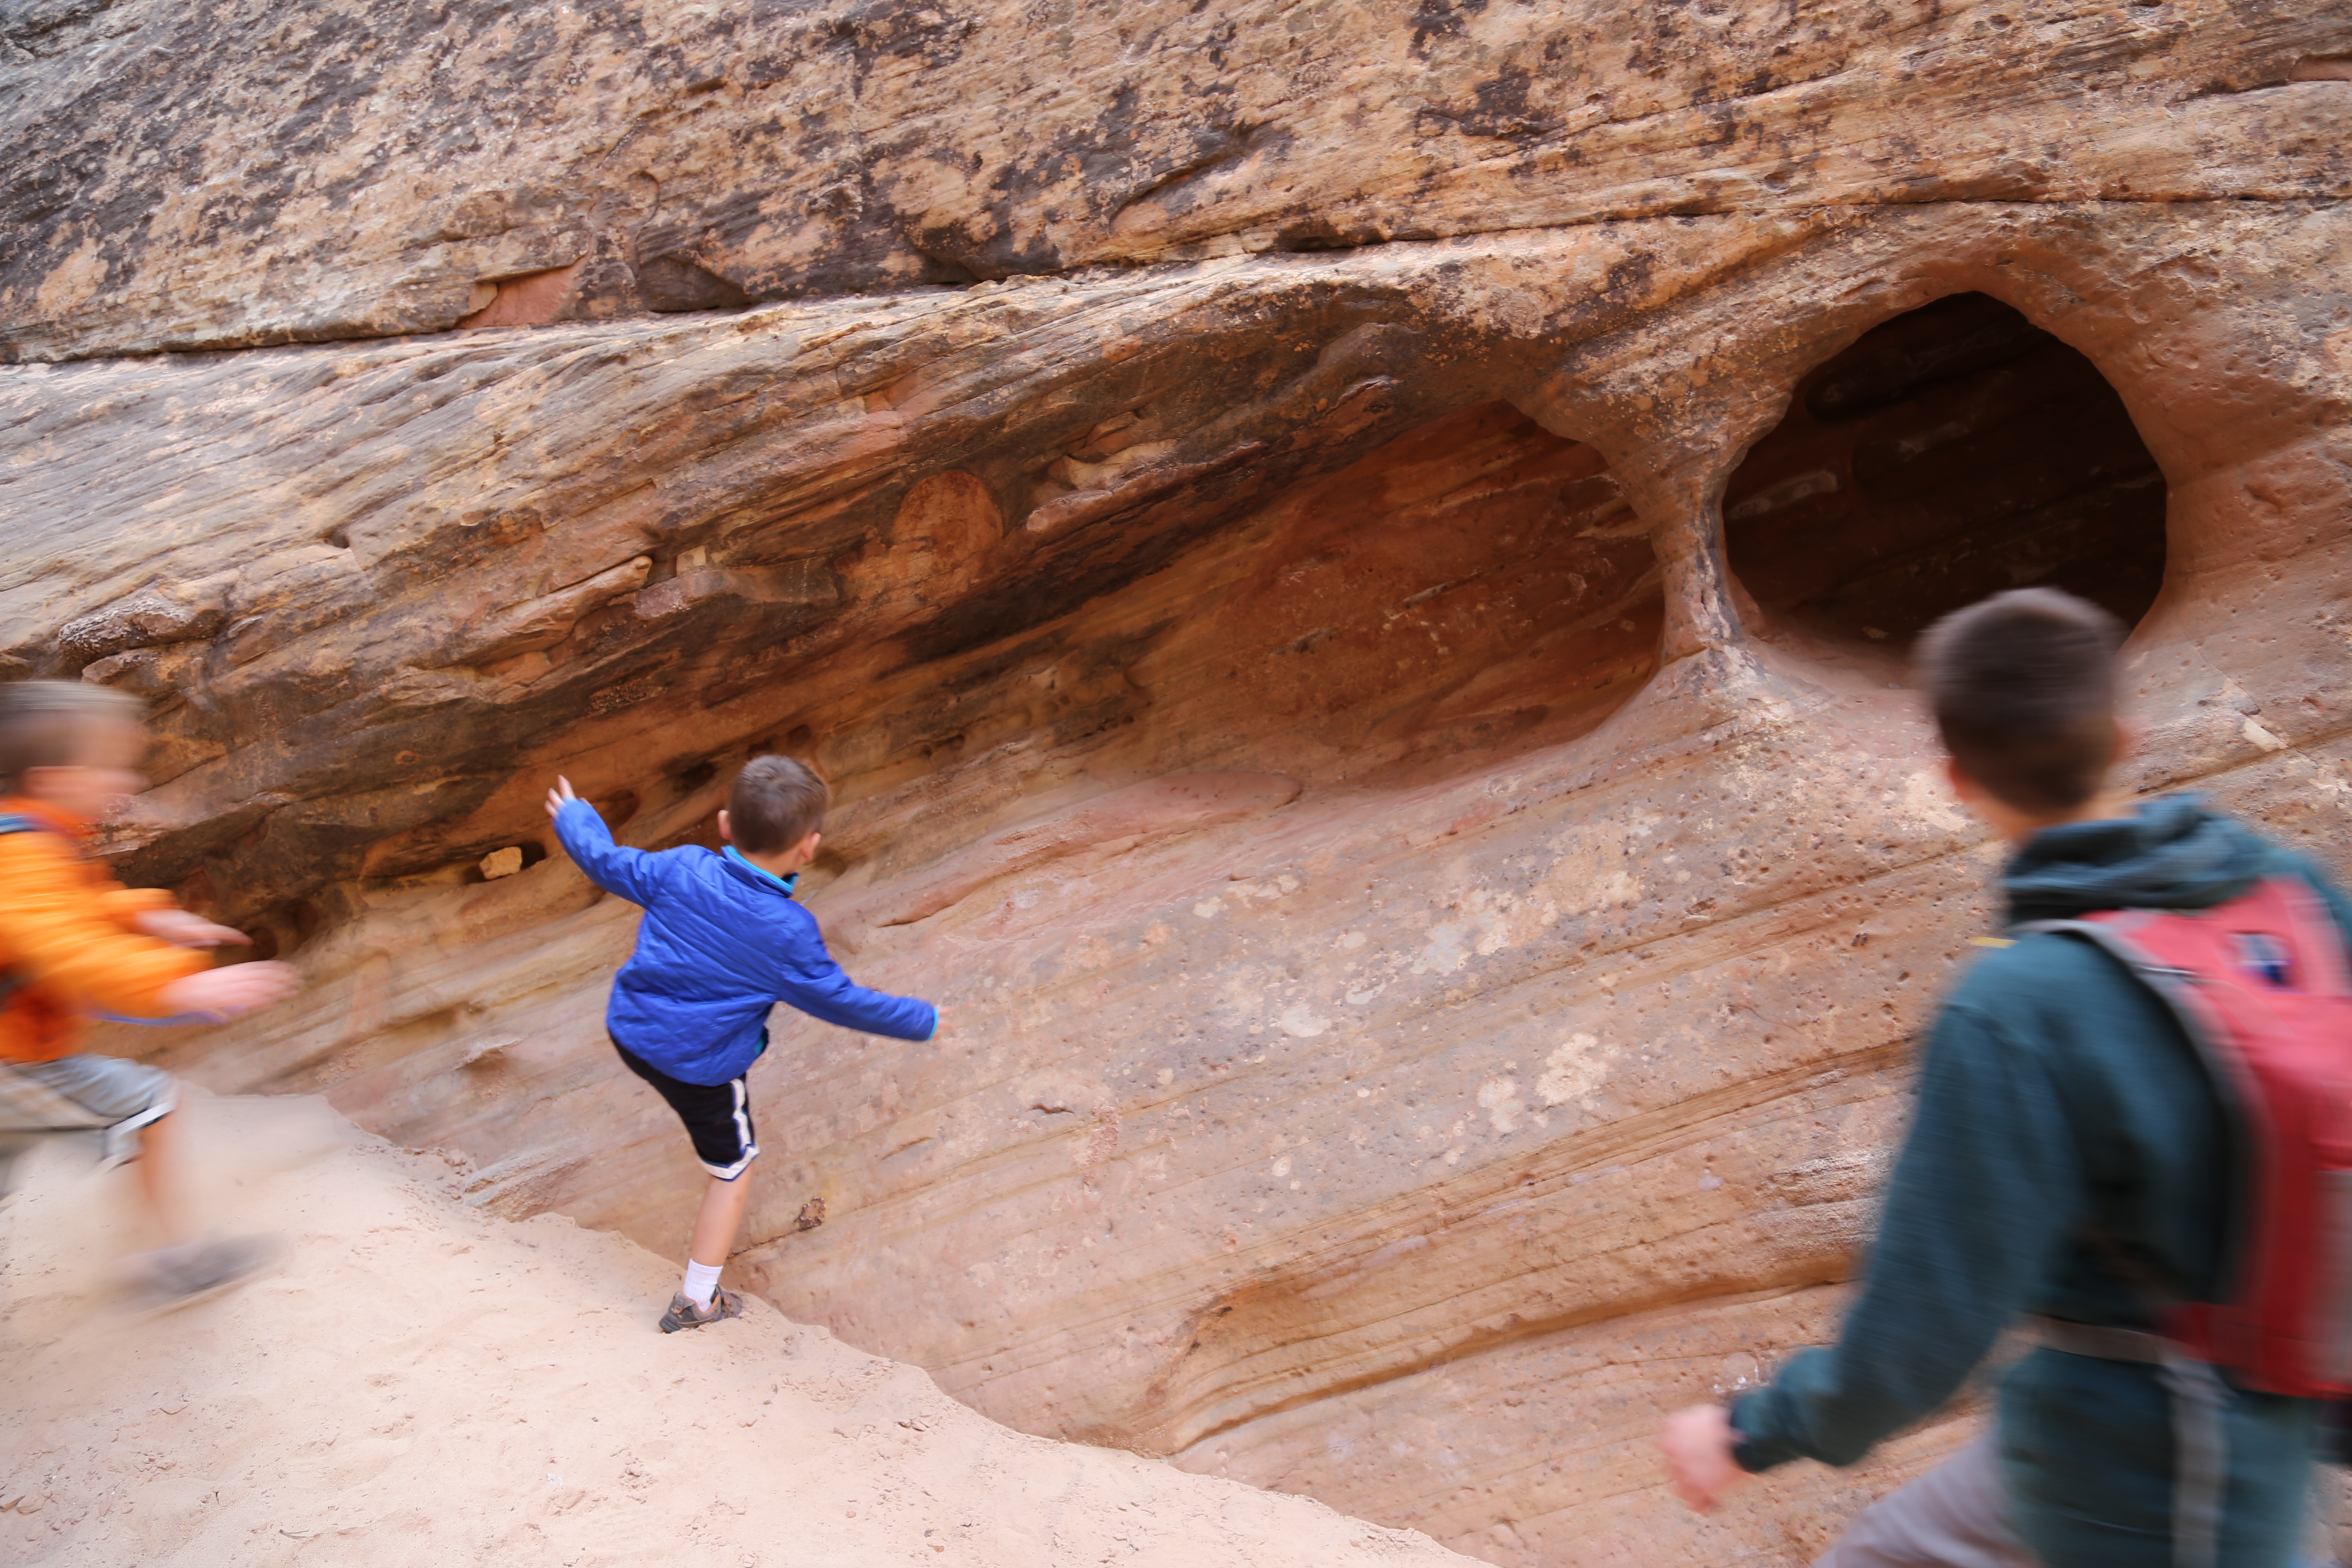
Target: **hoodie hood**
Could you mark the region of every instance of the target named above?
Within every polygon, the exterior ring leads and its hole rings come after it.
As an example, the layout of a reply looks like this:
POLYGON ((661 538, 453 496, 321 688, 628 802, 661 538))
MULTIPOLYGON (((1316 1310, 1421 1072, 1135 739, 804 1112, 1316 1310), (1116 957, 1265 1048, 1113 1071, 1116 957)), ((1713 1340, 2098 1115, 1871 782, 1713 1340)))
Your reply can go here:
POLYGON ((787 899, 793 896, 797 880, 797 873, 791 876, 779 876, 750 862, 731 843, 723 847, 722 855, 729 867, 738 874, 754 879, 754 884, 774 891, 781 891, 787 899))
POLYGON ((2071 918, 2096 910, 2134 908, 2202 909, 2233 899, 2273 868, 2271 847, 2245 827, 2207 807, 2198 796, 2180 795, 2141 803, 2131 817, 2058 826, 2037 833, 2014 855, 2002 874, 2011 923, 2071 918))

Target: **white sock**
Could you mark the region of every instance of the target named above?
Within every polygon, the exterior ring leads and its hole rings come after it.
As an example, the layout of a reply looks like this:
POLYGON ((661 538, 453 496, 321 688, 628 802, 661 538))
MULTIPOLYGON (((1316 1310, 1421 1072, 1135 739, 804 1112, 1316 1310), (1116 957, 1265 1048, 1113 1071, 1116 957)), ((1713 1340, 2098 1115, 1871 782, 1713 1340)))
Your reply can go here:
POLYGON ((701 1310, 709 1309, 724 1265, 707 1266, 688 1258, 681 1291, 701 1310))

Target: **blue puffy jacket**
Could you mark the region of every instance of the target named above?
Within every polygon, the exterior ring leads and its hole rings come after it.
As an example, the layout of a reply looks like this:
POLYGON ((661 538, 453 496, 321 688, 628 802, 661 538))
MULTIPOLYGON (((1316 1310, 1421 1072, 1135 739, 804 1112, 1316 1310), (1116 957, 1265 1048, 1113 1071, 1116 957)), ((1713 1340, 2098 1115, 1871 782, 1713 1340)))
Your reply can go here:
POLYGON ((634 952, 615 977, 606 1017, 613 1039, 662 1071, 685 1082, 718 1086, 742 1075, 766 1047, 766 1017, 778 1001, 840 1026, 908 1040, 928 1040, 937 1030, 937 1010, 928 1002, 882 994, 855 984, 829 956, 814 918, 793 899, 790 883, 729 854, 689 846, 654 854, 616 845, 594 807, 577 800, 565 804, 554 822, 567 852, 596 886, 641 906, 645 911, 634 952))

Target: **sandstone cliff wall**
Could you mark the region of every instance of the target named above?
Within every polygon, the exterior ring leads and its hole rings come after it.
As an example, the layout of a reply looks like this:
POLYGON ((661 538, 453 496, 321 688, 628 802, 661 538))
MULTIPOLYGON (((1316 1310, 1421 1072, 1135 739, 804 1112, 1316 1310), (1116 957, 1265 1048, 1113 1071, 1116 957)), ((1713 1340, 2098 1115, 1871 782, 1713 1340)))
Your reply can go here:
POLYGON ((125 1041, 221 1088, 320 1090, 373 1131, 469 1154, 483 1204, 565 1213, 670 1251, 697 1173, 601 1039, 602 990, 635 919, 553 856, 536 801, 562 768, 631 843, 697 842, 740 760, 779 748, 823 766, 839 802, 808 898, 854 973, 957 1006, 947 1049, 902 1049, 786 1019, 755 1077, 765 1162, 746 1262, 761 1292, 1004 1420, 1314 1496, 1503 1563, 1802 1561, 1841 1517, 1956 1439, 1934 1426, 1857 1472, 1788 1471, 1708 1522, 1664 1498, 1647 1443, 1656 1411, 1739 1383, 1832 1326, 1921 1025, 1987 910, 1991 850, 1940 793, 1898 650, 1934 613, 2011 581, 2065 581, 2132 614, 2138 788, 2200 787, 2347 870, 2352 340, 2342 21, 2273 5, 1351 8, 572 7, 539 13, 226 5, 203 17, 135 4, 37 7, 7 24, 17 182, 0 200, 0 450, 17 549, 0 569, 11 668, 118 682, 162 704, 159 781, 110 839, 125 870, 251 927, 311 978, 300 1002, 229 1030, 125 1041))

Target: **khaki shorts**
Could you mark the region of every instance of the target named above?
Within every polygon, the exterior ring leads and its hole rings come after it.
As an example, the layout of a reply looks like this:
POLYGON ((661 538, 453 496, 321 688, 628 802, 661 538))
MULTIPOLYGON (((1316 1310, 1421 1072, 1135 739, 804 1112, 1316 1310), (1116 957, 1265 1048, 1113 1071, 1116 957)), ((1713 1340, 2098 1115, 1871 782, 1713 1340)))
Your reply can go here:
POLYGON ((173 1110, 178 1093, 174 1079, 160 1069, 119 1058, 79 1054, 43 1063, 0 1063, 0 1174, 10 1159, 38 1135, 94 1131, 104 1134, 106 1158, 110 1164, 130 1157, 137 1131, 173 1110))

